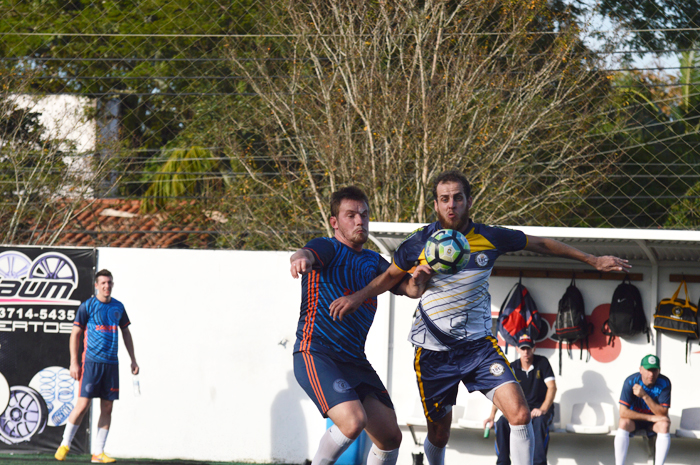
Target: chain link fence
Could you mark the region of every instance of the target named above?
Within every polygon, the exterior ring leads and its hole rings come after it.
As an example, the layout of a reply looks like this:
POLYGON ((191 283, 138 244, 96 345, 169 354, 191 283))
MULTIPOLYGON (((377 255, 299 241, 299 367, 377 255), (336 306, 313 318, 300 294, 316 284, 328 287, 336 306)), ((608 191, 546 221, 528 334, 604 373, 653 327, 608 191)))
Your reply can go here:
POLYGON ((700 224, 700 62, 697 38, 700 7, 694 1, 603 1, 594 4, 536 0, 431 2, 287 1, 110 0, 0 1, 0 59, 1 105, 0 190, 5 243, 79 244, 110 245, 120 236, 138 234, 132 245, 285 250, 297 247, 316 234, 328 234, 329 194, 342 185, 357 184, 369 193, 373 221, 432 221, 432 180, 443 169, 461 169, 473 183, 474 220, 505 225, 694 229, 700 224))

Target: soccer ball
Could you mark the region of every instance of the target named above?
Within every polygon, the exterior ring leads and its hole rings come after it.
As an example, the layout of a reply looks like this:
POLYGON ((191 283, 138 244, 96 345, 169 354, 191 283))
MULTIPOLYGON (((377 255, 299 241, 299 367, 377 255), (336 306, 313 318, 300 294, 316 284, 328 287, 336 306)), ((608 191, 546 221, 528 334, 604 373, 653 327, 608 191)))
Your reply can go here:
POLYGON ((464 235, 457 230, 447 229, 441 229, 432 234, 428 239, 425 246, 425 257, 428 264, 435 272, 442 274, 454 274, 462 270, 468 264, 470 253, 470 247, 468 242, 464 235))

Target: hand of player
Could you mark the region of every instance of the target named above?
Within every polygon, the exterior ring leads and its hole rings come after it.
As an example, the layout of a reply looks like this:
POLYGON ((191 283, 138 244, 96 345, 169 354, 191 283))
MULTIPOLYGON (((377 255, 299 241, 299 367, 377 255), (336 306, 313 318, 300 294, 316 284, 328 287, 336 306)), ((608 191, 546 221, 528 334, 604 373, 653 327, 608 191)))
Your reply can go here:
POLYGON ((140 370, 138 365, 135 361, 131 363, 131 371, 133 375, 138 375, 140 370))
POLYGON ((612 271, 625 271, 631 268, 631 265, 629 265, 628 260, 623 259, 613 256, 601 256, 596 258, 595 268, 599 271, 605 272, 612 271))
POLYGON ((537 408, 536 408, 531 411, 531 417, 534 418, 538 417, 543 415, 544 413, 541 409, 537 408))
POLYGON ((637 384, 636 383, 633 387, 633 394, 638 397, 642 398, 644 396, 645 392, 641 385, 637 384))
POLYGON ((421 286, 428 282, 435 273, 433 269, 429 266, 424 264, 416 267, 412 275, 412 278, 417 286, 421 286))
POLYGON ((70 370, 69 368, 70 375, 74 380, 80 381, 81 377, 82 371, 80 364, 76 362, 70 364, 70 370))
POLYGON ((295 260, 291 262, 291 267, 290 269, 292 277, 295 279, 299 278, 299 276, 304 275, 308 273, 312 270, 312 263, 307 258, 303 257, 295 260))
POLYGON ((343 317, 352 313, 358 309, 362 302, 357 302, 357 300, 354 296, 357 294, 352 294, 350 295, 341 297, 332 302, 329 308, 331 317, 335 320, 342 321, 343 317))
POLYGON ((494 419, 495 418, 491 416, 484 420, 483 424, 484 428, 489 428, 493 425, 494 419))

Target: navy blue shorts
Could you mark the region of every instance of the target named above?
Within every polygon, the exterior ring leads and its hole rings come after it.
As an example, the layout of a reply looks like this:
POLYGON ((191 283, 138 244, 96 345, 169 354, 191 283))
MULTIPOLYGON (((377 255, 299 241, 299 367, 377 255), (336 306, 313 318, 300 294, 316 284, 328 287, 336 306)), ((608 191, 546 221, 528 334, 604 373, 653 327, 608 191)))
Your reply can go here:
POLYGON ((369 395, 373 395, 389 408, 394 409, 393 404, 384 385, 368 361, 361 364, 339 362, 322 353, 305 351, 294 353, 294 371, 296 379, 300 385, 315 404, 323 416, 327 417, 328 410, 341 403, 356 400, 363 401, 369 395))
POLYGON ((83 367, 83 371, 80 383, 80 397, 93 398, 99 398, 107 400, 117 400, 119 397, 119 378, 118 365, 85 361, 83 367))
POLYGON ((496 339, 490 336, 483 339, 469 342, 460 348, 447 351, 433 351, 421 348, 416 348, 414 363, 418 386, 425 414, 428 421, 435 421, 444 417, 449 411, 449 407, 455 404, 460 381, 464 384, 470 392, 479 391, 485 394, 495 388, 507 382, 517 382, 514 374, 507 359, 499 347, 496 339))

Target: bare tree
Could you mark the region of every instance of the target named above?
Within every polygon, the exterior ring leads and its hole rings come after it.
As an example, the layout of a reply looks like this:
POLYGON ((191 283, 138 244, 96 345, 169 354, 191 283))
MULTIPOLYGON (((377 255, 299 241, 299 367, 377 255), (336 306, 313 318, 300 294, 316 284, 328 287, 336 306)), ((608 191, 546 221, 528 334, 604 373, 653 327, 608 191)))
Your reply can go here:
POLYGON ((0 240, 5 244, 32 244, 53 245, 78 212, 94 200, 94 187, 107 168, 107 163, 95 155, 94 149, 95 143, 94 122, 90 121, 89 100, 60 96, 36 96, 28 93, 29 77, 16 78, 13 87, 14 92, 0 95, 0 213, 4 226, 0 240))
MULTIPOLYGON (((232 43, 231 61, 260 102, 259 111, 231 112, 221 126, 227 129, 221 137, 234 165, 247 173, 248 191, 268 200, 275 209, 238 209, 237 214, 267 234, 265 227, 283 219, 301 231, 324 229, 329 233, 327 205, 330 191, 342 185, 358 184, 369 193, 373 220, 427 222, 432 210, 430 184, 439 171, 452 168, 462 170, 473 181, 474 217, 480 221, 499 224, 557 222, 588 189, 602 181, 615 156, 596 156, 598 126, 607 103, 608 78, 596 70, 595 58, 579 41, 579 29, 566 12, 553 12, 549 2, 480 0, 408 2, 396 1, 311 0, 304 2, 289 1, 277 6, 285 38, 232 43), (255 152, 239 134, 256 133, 261 142, 255 152)), ((277 246, 299 245, 294 236, 276 240, 277 246)))

